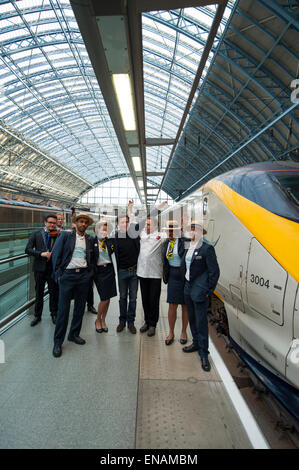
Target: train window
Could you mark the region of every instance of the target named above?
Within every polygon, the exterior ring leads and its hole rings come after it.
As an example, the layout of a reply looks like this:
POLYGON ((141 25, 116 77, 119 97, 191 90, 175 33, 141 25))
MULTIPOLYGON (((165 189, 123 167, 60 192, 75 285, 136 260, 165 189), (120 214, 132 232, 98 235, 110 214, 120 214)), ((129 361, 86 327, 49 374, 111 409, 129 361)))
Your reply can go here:
POLYGON ((207 213, 208 203, 208 199, 209 198, 205 197, 203 199, 203 215, 206 215, 207 213))
POLYGON ((278 183, 281 188, 293 202, 294 202, 299 205, 299 177, 297 172, 294 174, 278 175, 272 176, 272 180, 273 180, 278 183))

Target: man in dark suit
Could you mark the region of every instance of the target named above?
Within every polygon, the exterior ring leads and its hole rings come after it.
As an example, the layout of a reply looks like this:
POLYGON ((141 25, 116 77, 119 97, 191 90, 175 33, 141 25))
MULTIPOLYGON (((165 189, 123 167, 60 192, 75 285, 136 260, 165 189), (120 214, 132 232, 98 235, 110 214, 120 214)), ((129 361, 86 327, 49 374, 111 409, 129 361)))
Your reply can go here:
POLYGON ((184 258, 181 265, 182 275, 185 281, 184 292, 184 296, 187 307, 190 326, 193 338, 193 343, 183 348, 184 353, 190 353, 197 350, 201 360, 203 370, 207 372, 210 370, 210 364, 208 358, 209 353, 208 348, 209 338, 207 313, 209 302, 209 295, 213 293, 218 281, 220 273, 214 247, 203 241, 203 236, 206 232, 199 221, 192 221, 190 236, 191 242, 189 248, 185 250, 184 258))
POLYGON ((31 322, 31 326, 34 326, 41 321, 43 306, 43 302, 45 283, 47 282, 49 291, 50 301, 50 310, 53 322, 55 325, 58 307, 58 287, 52 278, 52 266, 51 259, 52 251, 57 239, 57 234, 51 234, 51 232, 55 232, 57 219, 56 215, 49 214, 44 220, 45 224, 44 228, 36 231, 31 234, 24 253, 34 257, 33 270, 35 278, 35 287, 36 295, 34 320, 31 322))
POLYGON ((62 353, 62 346, 66 333, 69 315, 71 299, 74 298, 74 308, 72 321, 68 337, 68 340, 80 345, 85 344, 85 340, 79 336, 82 324, 82 320, 84 313, 87 296, 92 274, 94 260, 93 249, 93 237, 85 233, 87 228, 93 223, 93 219, 86 213, 80 213, 72 219, 75 227, 72 232, 64 231, 61 233, 53 251, 52 260, 55 280, 59 283, 59 298, 58 311, 54 336, 54 344, 53 353, 54 357, 60 357, 62 353))
MULTIPOLYGON (((130 216, 132 212, 133 200, 128 203, 128 214, 121 215, 117 218, 118 230, 109 240, 110 245, 113 245, 116 260, 118 275, 118 282, 120 298, 119 303, 120 314, 119 319, 119 324, 116 331, 119 333, 124 329, 127 323, 129 331, 133 334, 136 334, 136 328, 134 324, 136 313, 136 303, 138 287, 137 268, 137 263, 140 250, 140 234, 145 226, 147 218, 145 218, 139 223, 130 223, 130 216)), ((164 201, 150 212, 149 217, 153 217, 159 214, 159 210, 166 205, 164 201)))

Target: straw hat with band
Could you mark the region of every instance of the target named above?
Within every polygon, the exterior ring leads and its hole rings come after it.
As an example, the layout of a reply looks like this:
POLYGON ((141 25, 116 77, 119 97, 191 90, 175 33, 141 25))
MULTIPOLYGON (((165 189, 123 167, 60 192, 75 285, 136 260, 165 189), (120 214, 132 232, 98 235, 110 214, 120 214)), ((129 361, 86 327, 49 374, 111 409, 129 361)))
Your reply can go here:
POLYGON ((180 230, 180 228, 177 221, 173 220, 170 220, 166 222, 166 224, 167 226, 162 228, 162 230, 169 230, 167 231, 174 230, 180 230))
POLYGON ((203 228, 203 227, 202 223, 198 222, 200 221, 192 220, 190 224, 190 226, 199 226, 201 229, 204 235, 208 232, 203 228))
POLYGON ((85 213, 80 213, 76 215, 75 215, 72 220, 73 224, 74 223, 80 218, 84 218, 88 219, 88 224, 89 226, 93 224, 94 222, 94 221, 90 216, 89 214, 85 213))

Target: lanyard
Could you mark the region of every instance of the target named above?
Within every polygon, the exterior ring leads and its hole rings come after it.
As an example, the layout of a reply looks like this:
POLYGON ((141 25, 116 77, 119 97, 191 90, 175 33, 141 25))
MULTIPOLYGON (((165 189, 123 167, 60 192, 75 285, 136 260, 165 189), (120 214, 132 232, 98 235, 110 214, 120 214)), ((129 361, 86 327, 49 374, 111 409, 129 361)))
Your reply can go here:
POLYGON ((169 246, 170 244, 167 255, 167 259, 173 259, 173 253, 174 247, 176 240, 176 238, 172 240, 169 240, 169 246))
POLYGON ((106 241, 105 237, 102 241, 101 239, 100 246, 100 250, 104 251, 105 253, 107 250, 106 245, 105 241, 106 243, 106 241))

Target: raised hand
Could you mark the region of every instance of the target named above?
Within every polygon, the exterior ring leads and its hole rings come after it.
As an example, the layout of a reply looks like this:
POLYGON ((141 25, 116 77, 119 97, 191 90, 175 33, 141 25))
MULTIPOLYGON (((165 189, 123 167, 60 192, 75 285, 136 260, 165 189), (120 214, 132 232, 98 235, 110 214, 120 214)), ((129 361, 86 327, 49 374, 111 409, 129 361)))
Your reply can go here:
POLYGON ((156 207, 158 208, 156 209, 160 210, 167 205, 168 205, 168 202, 166 201, 164 201, 156 207))

